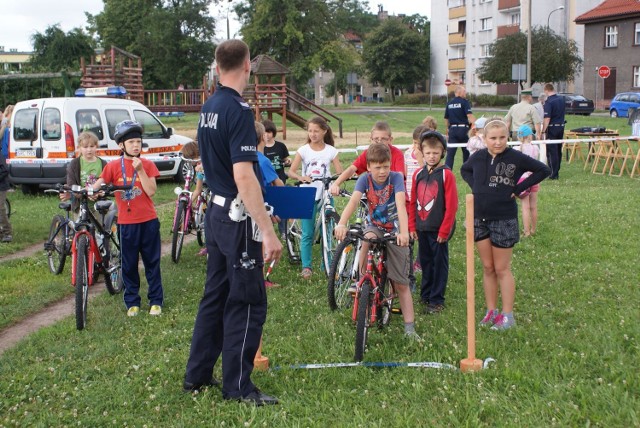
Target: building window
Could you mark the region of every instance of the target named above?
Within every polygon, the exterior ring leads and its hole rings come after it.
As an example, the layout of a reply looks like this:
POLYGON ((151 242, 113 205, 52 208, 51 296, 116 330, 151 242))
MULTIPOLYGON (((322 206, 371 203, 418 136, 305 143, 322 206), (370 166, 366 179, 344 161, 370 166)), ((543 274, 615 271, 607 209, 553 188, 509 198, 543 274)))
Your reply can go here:
POLYGON ((634 66, 633 69, 633 87, 640 87, 640 66, 634 66))
POLYGON ((490 57, 491 56, 490 51, 491 44, 485 44, 480 46, 481 49, 480 56, 482 58, 490 57))
POLYGON ((520 13, 515 13, 511 15, 511 25, 520 25, 520 13))
POLYGON ((640 45, 640 23, 635 23, 634 36, 634 45, 640 45))
POLYGON ((616 25, 612 26, 605 26, 605 47, 609 48, 612 47, 617 47, 617 45, 618 29, 616 25))
POLYGON ((492 1, 493 0, 479 0, 479 4, 488 3, 492 1))
POLYGON ((465 6, 466 2, 466 0, 448 0, 448 7, 450 8, 454 8, 458 7, 465 6))
POLYGON ((484 18, 480 20, 481 31, 487 31, 492 29, 492 18, 484 18))

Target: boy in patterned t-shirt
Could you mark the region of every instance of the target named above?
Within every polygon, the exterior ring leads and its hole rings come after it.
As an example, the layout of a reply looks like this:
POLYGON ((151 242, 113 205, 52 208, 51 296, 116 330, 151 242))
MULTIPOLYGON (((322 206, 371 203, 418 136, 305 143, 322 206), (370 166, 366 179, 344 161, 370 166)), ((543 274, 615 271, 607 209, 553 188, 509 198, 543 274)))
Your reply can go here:
MULTIPOLYGON (((404 180, 401 173, 390 171, 391 163, 391 153, 387 144, 381 143, 375 143, 369 146, 367 153, 367 172, 359 177, 351 197, 341 216, 340 220, 335 229, 335 235, 338 240, 343 240, 346 236, 348 220, 355 211, 363 194, 366 195, 369 210, 367 226, 365 230, 365 236, 372 237, 381 237, 386 233, 396 234, 396 244, 387 243, 387 273, 399 297, 400 307, 404 318, 405 336, 415 340, 422 341, 415 329, 414 311, 412 298, 409 286, 409 264, 410 266, 408 219, 406 207, 404 180)), ((363 246, 363 252, 367 251, 363 246)))

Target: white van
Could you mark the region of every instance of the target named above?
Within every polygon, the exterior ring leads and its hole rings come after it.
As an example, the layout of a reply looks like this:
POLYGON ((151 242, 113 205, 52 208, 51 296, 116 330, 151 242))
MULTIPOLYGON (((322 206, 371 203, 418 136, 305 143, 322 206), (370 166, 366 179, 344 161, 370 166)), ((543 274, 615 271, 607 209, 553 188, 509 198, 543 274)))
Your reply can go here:
POLYGON ((127 119, 135 120, 143 126, 143 156, 156 164, 162 176, 174 177, 182 181, 184 170, 179 154, 182 146, 192 140, 187 137, 173 134, 173 130, 164 126, 157 117, 143 105, 134 101, 117 98, 98 97, 86 98, 48 98, 23 101, 16 104, 13 111, 11 132, 9 140, 9 156, 7 160, 10 179, 14 185, 21 185, 24 193, 35 193, 41 185, 49 185, 66 182, 66 165, 76 156, 76 140, 81 131, 92 131, 98 136, 99 146, 98 155, 108 161, 117 158, 121 152, 113 137, 116 124, 127 119))

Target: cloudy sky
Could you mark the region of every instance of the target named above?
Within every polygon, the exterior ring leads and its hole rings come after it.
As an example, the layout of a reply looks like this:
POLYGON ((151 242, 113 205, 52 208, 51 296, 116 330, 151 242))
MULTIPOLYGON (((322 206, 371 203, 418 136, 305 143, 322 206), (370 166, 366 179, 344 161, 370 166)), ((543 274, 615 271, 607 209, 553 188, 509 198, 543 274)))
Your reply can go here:
MULTIPOLYGON (((103 0, 51 0, 47 1, 37 0, 8 0, 3 2, 0 26, 0 45, 7 51, 14 49, 21 51, 31 51, 31 45, 30 36, 36 32, 43 33, 49 25, 60 24, 63 31, 67 32, 76 27, 84 28, 86 22, 85 11, 95 15, 103 9, 103 0)), ((423 15, 430 16, 431 10, 431 0, 369 0, 370 10, 376 13, 378 4, 382 4, 389 15, 417 13, 423 15)), ((224 4, 220 6, 212 6, 210 14, 218 20, 219 37, 224 37, 226 32, 225 20, 227 15, 227 10, 224 4)), ((232 21, 230 30, 232 37, 238 30, 238 23, 232 21)))

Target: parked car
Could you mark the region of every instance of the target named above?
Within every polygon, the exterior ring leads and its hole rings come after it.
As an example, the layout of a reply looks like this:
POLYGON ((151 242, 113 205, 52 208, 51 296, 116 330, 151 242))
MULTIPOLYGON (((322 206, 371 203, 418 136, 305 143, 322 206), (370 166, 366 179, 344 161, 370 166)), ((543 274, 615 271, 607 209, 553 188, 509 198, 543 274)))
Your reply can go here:
POLYGON ((594 110, 594 105, 593 101, 588 99, 581 95, 564 93, 557 94, 564 98, 565 104, 565 114, 572 114, 589 116, 594 110))
MULTIPOLYGON (((185 168, 189 168, 190 164, 183 164, 179 156, 182 146, 192 140, 187 137, 174 134, 172 128, 168 128, 145 106, 132 100, 102 96, 92 97, 86 96, 36 99, 19 102, 14 106, 9 144, 9 156, 7 160, 10 180, 16 185, 20 185, 25 194, 35 193, 41 185, 50 185, 65 182, 67 165, 76 155, 76 141, 79 133, 83 131, 91 131, 97 135, 99 141, 98 155, 106 160, 116 159, 122 153, 113 138, 115 124, 126 119, 134 119, 143 125, 143 156, 155 163, 159 170, 161 176, 172 177, 181 181, 185 168)), ((91 91, 102 95, 98 90, 91 91)))
POLYGON ((633 108, 640 109, 640 92, 624 92, 615 95, 613 99, 609 108, 610 116, 613 117, 629 117, 629 107, 633 108))

